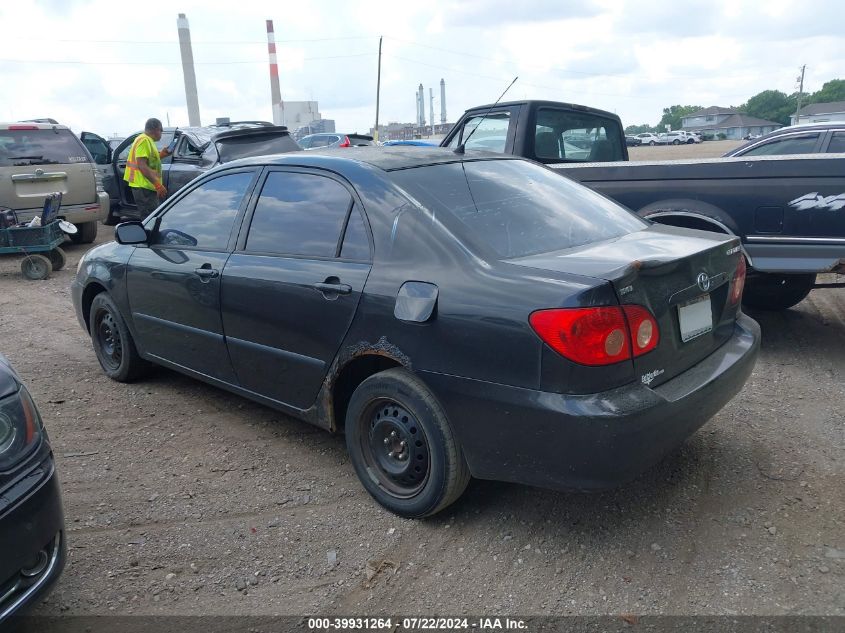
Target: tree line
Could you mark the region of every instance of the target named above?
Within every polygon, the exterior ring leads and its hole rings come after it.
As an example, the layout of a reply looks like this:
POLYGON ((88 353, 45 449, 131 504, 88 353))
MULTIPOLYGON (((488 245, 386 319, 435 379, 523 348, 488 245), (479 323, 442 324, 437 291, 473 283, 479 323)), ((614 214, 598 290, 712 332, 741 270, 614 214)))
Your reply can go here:
MULTIPOLYGON (((786 125, 790 124, 790 118, 797 110, 799 92, 789 95, 777 90, 765 90, 755 95, 739 106, 730 106, 730 108, 754 117, 786 125)), ((648 124, 630 125, 625 128, 627 134, 636 134, 644 132, 664 132, 667 124, 673 130, 682 128, 682 118, 703 109, 703 106, 693 105, 674 105, 663 109, 663 116, 656 126, 652 126, 648 124)), ((801 93, 801 107, 809 104, 845 101, 845 80, 834 79, 825 83, 819 91, 812 93, 801 93)))

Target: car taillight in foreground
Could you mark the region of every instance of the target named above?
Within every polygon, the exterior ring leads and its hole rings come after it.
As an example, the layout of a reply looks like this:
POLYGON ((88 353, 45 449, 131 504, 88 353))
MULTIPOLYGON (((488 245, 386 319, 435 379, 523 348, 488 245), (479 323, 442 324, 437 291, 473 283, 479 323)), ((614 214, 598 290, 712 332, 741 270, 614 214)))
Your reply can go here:
POLYGON ((746 278, 747 267, 744 255, 740 254, 739 261, 734 275, 731 282, 729 298, 731 306, 737 304, 741 299, 742 294, 746 278))
POLYGON ((351 142, 348 136, 345 136, 343 140, 339 145, 339 147, 351 147, 351 142))
POLYGON ((659 330, 655 319, 645 307, 633 305, 538 310, 529 316, 531 326, 544 342, 565 357, 577 363, 592 366, 607 365, 631 359, 649 352, 657 346, 659 339, 659 330))

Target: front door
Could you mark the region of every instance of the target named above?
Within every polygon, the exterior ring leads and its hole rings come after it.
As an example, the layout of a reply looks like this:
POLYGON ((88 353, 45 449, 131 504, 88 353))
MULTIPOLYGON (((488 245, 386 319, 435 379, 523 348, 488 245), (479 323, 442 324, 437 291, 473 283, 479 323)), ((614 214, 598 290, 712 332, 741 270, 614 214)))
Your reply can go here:
POLYGON ((231 359, 241 386, 262 395, 301 409, 311 406, 354 316, 370 267, 370 242, 360 205, 348 184, 337 179, 304 171, 278 171, 267 174, 249 223, 248 234, 242 238, 223 271, 222 300, 223 325, 231 359))
POLYGON ((221 274, 232 249, 247 195, 257 172, 254 168, 226 173, 204 181, 181 196, 147 221, 147 227, 153 227, 150 246, 136 248, 129 261, 127 283, 129 303, 140 349, 147 354, 227 383, 237 383, 224 342, 220 310, 221 274))

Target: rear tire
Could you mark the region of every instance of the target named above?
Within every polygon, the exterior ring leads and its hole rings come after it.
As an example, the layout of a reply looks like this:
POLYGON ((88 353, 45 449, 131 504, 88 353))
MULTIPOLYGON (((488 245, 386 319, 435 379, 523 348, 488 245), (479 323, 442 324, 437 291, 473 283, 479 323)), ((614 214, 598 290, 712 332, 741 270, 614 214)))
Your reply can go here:
POLYGON ((140 357, 130 332, 116 305, 107 293, 103 292, 94 297, 89 313, 90 333, 95 353, 105 374, 112 379, 119 382, 129 382, 139 377, 149 368, 149 364, 140 357))
POLYGON ((373 375, 362 382, 352 395, 346 414, 346 441, 351 460, 358 476, 367 491, 388 510, 406 518, 420 518, 433 515, 450 505, 460 497, 469 482, 470 474, 460 446, 440 404, 420 379, 406 370, 396 367, 373 375))
POLYGON ((748 278, 743 294, 743 304, 751 308, 774 311, 787 309, 801 302, 811 291, 816 281, 816 274, 790 274, 757 273, 748 278))
POLYGON ((84 244, 93 243, 96 238, 98 230, 98 225, 97 221, 93 221, 77 224, 76 225, 78 231, 70 236, 72 241, 77 244, 84 244))
POLYGON ((654 142, 653 140, 649 142, 650 147, 651 146, 655 146, 656 145, 655 140, 654 142))
POLYGON ((43 254, 28 254, 21 262, 21 269, 23 276, 30 280, 40 280, 47 279, 50 275, 53 269, 52 263, 48 257, 43 254))

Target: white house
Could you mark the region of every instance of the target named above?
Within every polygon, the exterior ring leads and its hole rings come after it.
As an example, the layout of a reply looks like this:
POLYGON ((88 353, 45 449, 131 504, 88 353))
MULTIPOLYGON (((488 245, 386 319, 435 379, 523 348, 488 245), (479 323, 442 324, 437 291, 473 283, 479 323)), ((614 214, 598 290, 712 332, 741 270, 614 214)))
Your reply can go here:
POLYGON ((794 125, 798 123, 815 123, 835 121, 845 121, 845 101, 821 103, 812 104, 805 106, 800 109, 799 116, 797 122, 795 114, 791 116, 791 124, 794 125))

